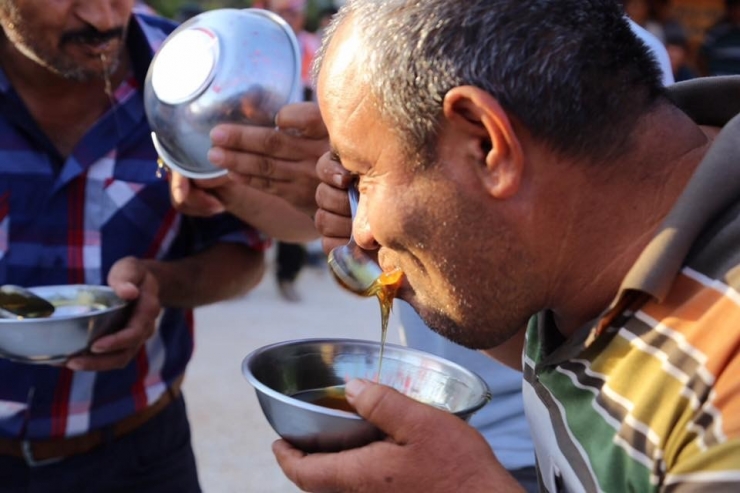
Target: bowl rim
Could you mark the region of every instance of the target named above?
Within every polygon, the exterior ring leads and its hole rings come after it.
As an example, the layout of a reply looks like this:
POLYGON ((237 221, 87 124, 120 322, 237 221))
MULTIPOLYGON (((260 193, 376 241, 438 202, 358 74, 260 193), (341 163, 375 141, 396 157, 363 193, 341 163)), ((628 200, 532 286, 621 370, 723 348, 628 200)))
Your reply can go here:
MULTIPOLYGON (((266 18, 280 28, 287 38, 293 53, 293 77, 291 90, 288 96, 286 105, 302 101, 301 95, 303 88, 301 76, 302 53, 298 39, 292 28, 280 15, 262 8, 231 8, 225 7, 207 11, 193 17, 179 26, 165 40, 164 44, 173 36, 190 29, 205 29, 213 32, 206 26, 197 26, 197 19, 212 15, 216 12, 237 13, 266 18)), ((164 144, 158 138, 152 121, 147 114, 147 119, 151 132, 151 139, 159 157, 166 167, 190 179, 207 179, 216 178, 228 174, 228 170, 210 164, 210 168, 200 169, 195 166, 189 166, 173 157, 164 144)), ((174 107, 194 102, 208 87, 216 76, 216 68, 214 65, 207 81, 203 83, 201 88, 189 98, 177 103, 166 103, 159 98, 153 88, 146 87, 145 91, 152 90, 155 99, 163 104, 174 107)), ((155 65, 154 60, 147 72, 147 80, 151 79, 155 65)), ((159 55, 159 51, 155 56, 159 55)))
POLYGON ((116 295, 114 290, 110 286, 102 285, 79 284, 67 284, 49 285, 26 287, 31 292, 38 295, 40 291, 64 288, 86 288, 110 293, 114 295, 120 300, 120 304, 113 305, 100 310, 93 311, 83 314, 74 314, 44 317, 30 318, 4 318, 0 317, 0 331, 3 325, 20 324, 29 324, 44 325, 57 323, 61 321, 72 320, 83 320, 100 316, 109 313, 123 309, 130 305, 132 301, 122 299, 116 295))
POLYGON ((154 131, 152 131, 150 135, 154 146, 157 152, 159 157, 167 167, 174 171, 179 173, 188 178, 195 179, 209 179, 219 177, 227 174, 228 170, 226 169, 218 168, 214 166, 212 171, 193 171, 176 160, 166 149, 162 143, 160 143, 154 131))
MULTIPOLYGON (((326 343, 339 344, 349 343, 380 348, 382 342, 363 339, 321 337, 323 338, 305 338, 280 341, 263 346, 252 351, 243 358, 241 366, 242 374, 247 381, 258 391, 281 402, 312 411, 318 411, 326 415, 352 418, 365 421, 359 414, 330 408, 306 402, 272 389, 257 379, 250 368, 250 362, 260 355, 278 347, 295 346, 326 343)), ((470 376, 479 383, 482 391, 481 395, 477 401, 461 410, 449 413, 458 416, 472 415, 490 402, 492 396, 489 386, 482 377, 475 372, 451 360, 426 351, 399 344, 385 342, 385 348, 398 349, 425 357, 455 368, 470 376)))

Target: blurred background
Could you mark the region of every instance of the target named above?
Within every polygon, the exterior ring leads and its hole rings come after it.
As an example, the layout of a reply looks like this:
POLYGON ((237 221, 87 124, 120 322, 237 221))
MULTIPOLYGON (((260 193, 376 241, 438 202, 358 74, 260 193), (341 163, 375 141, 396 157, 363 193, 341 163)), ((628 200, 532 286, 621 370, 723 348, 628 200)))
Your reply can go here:
MULTIPOLYGON (((152 0, 140 3, 151 8, 162 16, 181 21, 186 19, 193 15, 206 10, 218 8, 248 8, 252 7, 263 8, 264 0, 202 0, 198 1, 190 0, 152 0)), ((306 10, 306 28, 310 31, 316 31, 319 26, 319 22, 320 12, 331 7, 335 7, 342 3, 341 1, 331 0, 308 0, 306 10)))
MULTIPOLYGON (((729 73, 738 73, 739 62, 734 54, 729 61, 727 53, 736 53, 740 45, 740 0, 614 0, 623 4, 626 12, 634 20, 659 38, 668 48, 674 67, 674 73, 678 81, 702 75, 723 75, 729 73)), ((183 21, 206 10, 218 8, 246 8, 253 7, 264 8, 269 0, 148 0, 139 2, 140 7, 178 21, 183 21)), ((344 0, 308 0, 305 4, 305 32, 314 33, 319 30, 323 13, 340 6, 344 0)))

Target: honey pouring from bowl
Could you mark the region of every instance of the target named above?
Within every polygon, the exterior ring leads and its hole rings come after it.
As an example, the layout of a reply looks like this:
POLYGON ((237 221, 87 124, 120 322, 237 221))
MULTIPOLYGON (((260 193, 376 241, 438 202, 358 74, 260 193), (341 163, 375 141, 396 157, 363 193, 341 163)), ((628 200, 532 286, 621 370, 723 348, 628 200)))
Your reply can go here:
MULTIPOLYGON (((392 301, 403 275, 401 269, 395 269, 389 272, 384 272, 380 266, 363 249, 358 246, 351 235, 347 244, 335 248, 328 254, 328 263, 335 278, 342 287, 355 294, 362 296, 378 296, 378 291, 385 291, 392 301)), ((355 217, 359 201, 359 193, 355 185, 351 185, 348 191, 352 217, 355 217)))
MULTIPOLYGON (((328 254, 328 263, 335 278, 342 287, 355 294, 366 297, 377 296, 380 305, 381 315, 381 345, 376 382, 380 382, 383 355, 387 332, 388 322, 394 298, 402 282, 403 272, 397 268, 386 272, 370 257, 368 253, 358 246, 351 235, 347 244, 335 248, 328 254)), ((352 217, 355 217, 359 201, 359 192, 355 184, 349 186, 348 193, 352 217)))

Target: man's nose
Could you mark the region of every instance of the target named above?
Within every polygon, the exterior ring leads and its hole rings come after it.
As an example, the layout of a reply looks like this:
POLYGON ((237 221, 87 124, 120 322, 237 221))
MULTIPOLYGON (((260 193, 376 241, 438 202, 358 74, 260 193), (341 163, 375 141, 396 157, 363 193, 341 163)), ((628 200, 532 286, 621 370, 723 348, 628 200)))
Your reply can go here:
POLYGON ((357 208, 357 209, 352 226, 352 234, 357 245, 366 250, 376 250, 379 246, 371 230, 366 211, 366 202, 361 195, 357 208))
POLYGON ((124 12, 125 9, 118 7, 125 2, 118 0, 82 0, 77 3, 76 15, 84 22, 101 32, 104 32, 125 26, 128 20, 126 17, 131 12, 124 12))

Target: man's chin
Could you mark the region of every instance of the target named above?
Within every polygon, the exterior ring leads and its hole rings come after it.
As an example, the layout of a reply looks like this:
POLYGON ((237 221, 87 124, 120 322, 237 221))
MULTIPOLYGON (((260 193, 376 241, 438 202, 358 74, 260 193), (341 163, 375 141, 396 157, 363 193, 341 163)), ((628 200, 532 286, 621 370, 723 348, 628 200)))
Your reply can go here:
POLYGON ((100 80, 104 81, 110 78, 112 73, 118 68, 119 64, 117 61, 104 69, 99 63, 97 67, 90 63, 71 68, 59 68, 54 71, 64 78, 72 81, 83 82, 87 82, 96 80, 100 80))

